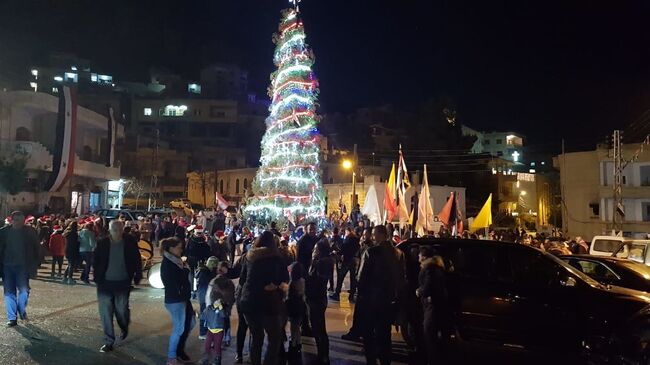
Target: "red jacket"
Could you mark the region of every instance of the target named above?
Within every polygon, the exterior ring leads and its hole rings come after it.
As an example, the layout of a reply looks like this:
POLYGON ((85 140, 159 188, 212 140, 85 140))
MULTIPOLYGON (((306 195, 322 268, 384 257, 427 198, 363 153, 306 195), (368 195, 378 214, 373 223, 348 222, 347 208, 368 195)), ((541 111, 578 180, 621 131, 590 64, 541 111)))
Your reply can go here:
POLYGON ((61 233, 55 233, 50 236, 49 242, 49 246, 50 252, 52 256, 65 256, 65 239, 61 233))

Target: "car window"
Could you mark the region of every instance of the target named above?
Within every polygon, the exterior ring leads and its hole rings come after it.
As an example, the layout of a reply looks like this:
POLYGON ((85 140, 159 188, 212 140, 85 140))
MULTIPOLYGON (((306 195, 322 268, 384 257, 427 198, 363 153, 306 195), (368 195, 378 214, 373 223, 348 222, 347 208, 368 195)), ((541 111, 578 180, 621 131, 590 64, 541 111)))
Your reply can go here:
POLYGON ((533 287, 547 287, 552 284, 557 280, 562 269, 562 267, 544 256, 541 252, 519 249, 512 249, 510 252, 511 263, 514 276, 516 281, 522 285, 533 287))
POLYGON ((643 244, 638 244, 634 243, 630 245, 628 257, 626 257, 630 260, 642 263, 645 261, 645 254, 647 247, 647 245, 643 244))
POLYGON ((604 265, 602 263, 586 260, 573 260, 577 264, 572 266, 577 268, 582 272, 596 279, 601 280, 618 280, 617 275, 604 265))
POLYGON ((503 249, 483 247, 462 247, 450 253, 449 258, 454 268, 454 272, 462 276, 485 280, 505 282, 513 280, 512 275, 512 271, 506 250, 503 249))
POLYGON ((612 253, 618 249, 622 242, 622 241, 617 240, 597 239, 594 243, 593 249, 596 251, 603 252, 607 252, 612 253))

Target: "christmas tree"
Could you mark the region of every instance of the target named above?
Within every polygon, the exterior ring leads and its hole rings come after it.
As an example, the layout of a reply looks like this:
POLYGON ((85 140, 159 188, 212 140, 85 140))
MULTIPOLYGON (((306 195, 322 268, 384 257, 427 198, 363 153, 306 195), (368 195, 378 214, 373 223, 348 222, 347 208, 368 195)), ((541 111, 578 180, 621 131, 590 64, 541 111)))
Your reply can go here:
POLYGON ((245 210, 249 217, 260 222, 264 221, 288 219, 297 223, 305 219, 314 219, 324 216, 325 201, 321 178, 320 163, 320 137, 317 127, 319 119, 316 113, 318 91, 318 82, 312 70, 314 55, 305 41, 306 36, 296 3, 293 8, 283 11, 278 33, 274 35, 273 40, 276 45, 274 60, 277 70, 271 75, 269 116, 266 120, 266 131, 261 143, 262 150, 260 164, 253 186, 255 196, 245 210))

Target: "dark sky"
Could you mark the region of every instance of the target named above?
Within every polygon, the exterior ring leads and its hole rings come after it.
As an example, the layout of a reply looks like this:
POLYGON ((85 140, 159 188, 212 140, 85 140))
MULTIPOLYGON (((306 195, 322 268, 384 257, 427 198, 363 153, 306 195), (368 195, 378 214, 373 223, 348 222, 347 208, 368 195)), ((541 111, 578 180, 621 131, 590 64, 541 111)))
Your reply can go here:
MULTIPOLYGON (((527 135, 528 144, 557 147, 564 136, 570 146, 590 147, 613 128, 622 128, 650 107, 650 1, 602 0, 487 1, 447 0, 303 0, 302 10, 308 38, 317 58, 315 69, 321 83, 321 112, 348 111, 358 107, 387 103, 415 105, 433 96, 446 95, 455 100, 462 121, 477 129, 518 131, 527 135)), ((104 72, 113 73, 118 80, 145 80, 148 66, 166 66, 189 77, 197 77, 201 66, 214 61, 237 62, 250 70, 253 89, 264 94, 273 67, 271 35, 277 28, 280 10, 288 4, 288 0, 38 0, 3 0, 0 4, 0 63, 6 71, 24 67, 52 51, 69 51, 91 60, 104 72)))

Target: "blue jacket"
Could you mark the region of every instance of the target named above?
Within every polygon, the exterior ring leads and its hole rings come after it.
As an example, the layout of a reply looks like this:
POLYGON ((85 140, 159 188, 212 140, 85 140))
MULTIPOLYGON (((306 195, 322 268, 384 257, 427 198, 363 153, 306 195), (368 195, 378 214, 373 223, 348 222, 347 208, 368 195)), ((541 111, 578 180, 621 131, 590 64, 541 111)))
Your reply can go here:
POLYGON ((205 326, 209 329, 224 329, 225 326, 226 314, 223 307, 216 308, 211 305, 206 307, 201 315, 201 319, 205 322, 205 326))

